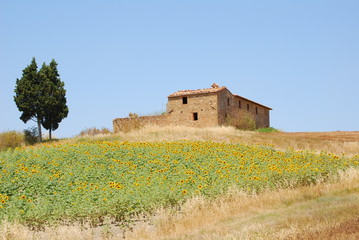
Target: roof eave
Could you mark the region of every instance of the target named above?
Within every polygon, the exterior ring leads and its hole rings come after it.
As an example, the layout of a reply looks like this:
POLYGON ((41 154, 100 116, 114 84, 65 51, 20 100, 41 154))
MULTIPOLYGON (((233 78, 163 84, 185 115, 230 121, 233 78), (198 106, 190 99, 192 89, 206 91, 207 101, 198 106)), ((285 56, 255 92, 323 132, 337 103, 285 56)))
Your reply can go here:
POLYGON ((233 95, 234 97, 238 97, 250 102, 251 102, 258 105, 263 107, 269 110, 273 110, 273 109, 264 105, 263 105, 251 100, 238 95, 233 95))
MULTIPOLYGON (((174 98, 178 97, 191 96, 201 95, 212 94, 216 94, 228 88, 225 87, 221 89, 218 89, 218 91, 210 92, 195 93, 187 92, 189 93, 184 93, 172 96, 174 95, 172 94, 176 94, 174 93, 171 94, 167 97, 170 98, 174 98)), ((188 90, 191 91, 196 91, 194 90, 188 90)))

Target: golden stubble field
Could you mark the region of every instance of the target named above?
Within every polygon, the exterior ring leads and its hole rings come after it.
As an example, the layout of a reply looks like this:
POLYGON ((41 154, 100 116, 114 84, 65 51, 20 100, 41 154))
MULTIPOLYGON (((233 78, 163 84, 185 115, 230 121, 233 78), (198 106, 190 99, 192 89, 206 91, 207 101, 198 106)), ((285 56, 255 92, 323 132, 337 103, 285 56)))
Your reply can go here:
MULTIPOLYGON (((97 136, 98 139, 110 140, 119 139, 126 141, 172 141, 184 139, 196 141, 208 141, 208 140, 220 142, 238 143, 242 142, 247 143, 262 144, 260 143, 272 144, 276 149, 281 150, 293 149, 296 150, 309 150, 317 152, 323 151, 333 153, 339 155, 355 155, 359 153, 359 131, 312 132, 290 132, 262 133, 250 131, 241 131, 231 127, 196 128, 192 128, 176 126, 167 127, 147 126, 145 128, 127 133, 103 136, 97 136)), ((82 138, 76 138, 69 141, 80 141, 82 138)))
MULTIPOLYGON (((359 239, 359 170, 355 166, 339 170, 338 174, 316 179, 313 183, 302 186, 286 184, 273 188, 263 189, 259 191, 245 191, 235 188, 231 188, 224 194, 219 195, 214 198, 207 198, 200 194, 196 195, 173 207, 157 208, 150 214, 140 216, 139 221, 132 222, 131 229, 123 229, 110 224, 99 226, 93 226, 78 223, 50 225, 39 231, 33 231, 21 224, 15 222, 3 221, 0 227, 0 236, 4 239, 117 239, 125 237, 125 239, 359 239)), ((324 152, 355 159, 359 152, 359 132, 281 133, 264 133, 241 131, 228 127, 198 129, 192 128, 172 127, 166 128, 149 127, 125 134, 97 136, 93 138, 82 137, 64 140, 59 144, 82 145, 87 145, 91 142, 115 141, 124 142, 160 142, 167 141, 174 142, 184 140, 200 142, 205 141, 210 141, 222 143, 239 143, 251 146, 255 149, 259 146, 264 146, 284 152, 308 150, 317 154, 324 152)), ((219 159, 219 164, 223 164, 223 160, 219 159)), ((37 146, 33 149, 42 148, 42 146, 37 146)))

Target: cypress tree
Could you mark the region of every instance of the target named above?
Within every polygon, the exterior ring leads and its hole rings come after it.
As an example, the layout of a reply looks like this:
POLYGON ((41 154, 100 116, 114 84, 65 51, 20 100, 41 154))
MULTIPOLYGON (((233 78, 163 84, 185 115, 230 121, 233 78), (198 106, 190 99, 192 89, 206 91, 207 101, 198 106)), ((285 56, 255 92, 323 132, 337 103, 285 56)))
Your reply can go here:
POLYGON ((41 126, 48 130, 50 139, 51 139, 51 132, 57 129, 63 118, 67 117, 68 113, 68 108, 66 104, 66 96, 65 98, 66 91, 64 88, 64 84, 61 80, 58 73, 56 61, 53 59, 49 65, 43 64, 39 72, 37 70, 37 66, 35 58, 32 58, 31 64, 26 67, 23 71, 22 78, 16 80, 16 84, 14 100, 20 112, 22 112, 20 118, 25 124, 29 119, 36 121, 38 126, 39 140, 41 143, 42 139, 41 126))
POLYGON ((61 81, 57 68, 58 63, 53 59, 49 65, 43 64, 43 65, 39 72, 40 77, 43 79, 44 84, 44 88, 47 95, 46 102, 44 106, 44 112, 42 124, 45 129, 49 130, 49 137, 51 140, 51 132, 57 129, 62 119, 66 118, 68 114, 68 108, 66 104, 66 91, 64 88, 64 82, 61 81))
POLYGON ((33 56, 31 63, 23 70, 22 77, 16 80, 16 84, 14 100, 20 112, 22 112, 20 119, 25 123, 29 121, 29 120, 33 120, 37 122, 39 137, 39 141, 42 141, 41 126, 43 117, 44 93, 42 88, 43 84, 42 80, 39 76, 37 69, 37 64, 35 59, 33 56))

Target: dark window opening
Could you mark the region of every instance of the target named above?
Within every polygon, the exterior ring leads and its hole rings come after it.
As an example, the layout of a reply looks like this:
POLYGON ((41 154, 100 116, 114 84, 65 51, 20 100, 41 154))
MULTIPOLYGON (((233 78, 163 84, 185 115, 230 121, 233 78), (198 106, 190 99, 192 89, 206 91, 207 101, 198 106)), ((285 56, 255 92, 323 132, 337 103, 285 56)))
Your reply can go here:
POLYGON ((239 105, 238 105, 240 109, 241 107, 241 101, 239 101, 239 105))
POLYGON ((231 99, 227 98, 227 103, 228 107, 230 104, 230 100, 231 99))
POLYGON ((183 97, 182 99, 182 103, 185 104, 189 103, 187 101, 187 97, 183 97))
POLYGON ((195 112, 193 114, 193 120, 196 121, 198 120, 198 114, 199 113, 195 112))
POLYGON ((258 108, 256 106, 256 114, 258 114, 258 108))
POLYGON ((249 111, 250 107, 248 103, 247 106, 247 111, 249 111))

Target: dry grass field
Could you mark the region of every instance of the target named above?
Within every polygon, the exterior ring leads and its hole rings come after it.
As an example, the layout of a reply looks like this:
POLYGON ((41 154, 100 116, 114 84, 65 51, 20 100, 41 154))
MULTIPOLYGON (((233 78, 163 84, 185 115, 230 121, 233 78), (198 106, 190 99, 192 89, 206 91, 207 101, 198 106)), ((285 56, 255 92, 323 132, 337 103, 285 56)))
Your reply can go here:
MULTIPOLYGON (((174 239, 183 240, 198 239, 202 240, 229 239, 281 239, 285 240, 304 239, 359 239, 359 168, 350 168, 332 177, 324 182, 319 179, 316 184, 308 186, 283 188, 279 187, 275 190, 267 190, 257 193, 242 192, 235 189, 229 190, 228 193, 214 199, 210 199, 199 196, 189 199, 180 206, 172 208, 158 209, 150 216, 142 216, 147 221, 140 221, 132 226, 131 230, 123 232, 120 228, 110 225, 95 228, 81 225, 60 225, 48 227, 41 231, 33 231, 20 224, 4 222, 0 225, 0 239, 123 239, 174 239)), ((255 144, 265 144, 279 150, 309 150, 315 152, 323 151, 350 157, 359 155, 359 132, 350 132, 276 133, 264 133, 245 131, 240 131, 230 127, 205 128, 159 127, 153 126, 123 134, 111 135, 100 135, 93 137, 81 137, 65 140, 63 142, 77 143, 94 140, 147 141, 164 141, 189 140, 255 144)))
MULTIPOLYGON (((148 126, 147 127, 126 133, 111 135, 99 135, 94 138, 101 140, 143 141, 173 141, 185 139, 188 140, 201 141, 212 140, 210 141, 237 143, 241 142, 253 144, 271 144, 275 149, 282 150, 292 149, 295 150, 308 150, 316 152, 324 151, 340 155, 344 154, 350 156, 359 154, 359 131, 345 132, 346 131, 326 132, 307 132, 289 133, 285 132, 265 133, 250 131, 241 131, 231 127, 194 128, 175 126, 168 127, 148 126)), ((80 137, 69 141, 80 141, 84 139, 80 137)))
POLYGON ((320 183, 314 186, 264 192, 259 194, 250 195, 234 191, 214 201, 210 201, 199 198, 192 199, 185 204, 180 212, 160 211, 155 222, 155 228, 149 224, 142 225, 129 235, 129 239, 206 239, 210 240, 221 239, 328 239, 359 239, 359 172, 356 168, 341 173, 339 178, 335 179, 330 183, 320 183))

